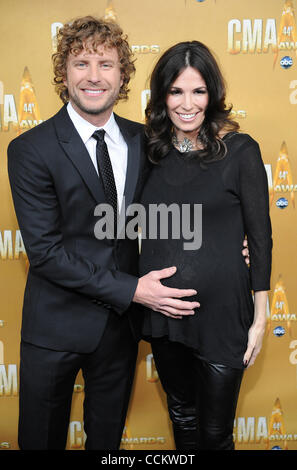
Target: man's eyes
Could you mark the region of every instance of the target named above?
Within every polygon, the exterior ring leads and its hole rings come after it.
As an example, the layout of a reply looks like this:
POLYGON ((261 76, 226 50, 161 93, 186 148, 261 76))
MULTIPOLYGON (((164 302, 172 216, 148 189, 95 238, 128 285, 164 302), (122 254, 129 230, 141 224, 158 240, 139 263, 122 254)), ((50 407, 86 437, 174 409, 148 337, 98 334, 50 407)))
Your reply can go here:
MULTIPOLYGON (((113 64, 108 62, 104 62, 100 64, 99 63, 99 67, 105 69, 109 69, 113 68, 113 64)), ((75 66, 76 67, 81 69, 84 68, 88 67, 88 63, 84 62, 78 62, 74 64, 75 66)))

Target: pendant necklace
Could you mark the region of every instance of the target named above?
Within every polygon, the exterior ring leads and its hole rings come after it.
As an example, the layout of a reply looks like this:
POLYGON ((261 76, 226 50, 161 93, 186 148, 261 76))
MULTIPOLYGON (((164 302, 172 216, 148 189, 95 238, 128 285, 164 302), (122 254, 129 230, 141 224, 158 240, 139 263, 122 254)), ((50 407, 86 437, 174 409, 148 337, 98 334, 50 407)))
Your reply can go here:
POLYGON ((193 150, 194 149, 194 145, 192 141, 189 139, 185 137, 182 141, 178 141, 176 135, 173 135, 172 140, 173 145, 182 153, 185 153, 193 150))

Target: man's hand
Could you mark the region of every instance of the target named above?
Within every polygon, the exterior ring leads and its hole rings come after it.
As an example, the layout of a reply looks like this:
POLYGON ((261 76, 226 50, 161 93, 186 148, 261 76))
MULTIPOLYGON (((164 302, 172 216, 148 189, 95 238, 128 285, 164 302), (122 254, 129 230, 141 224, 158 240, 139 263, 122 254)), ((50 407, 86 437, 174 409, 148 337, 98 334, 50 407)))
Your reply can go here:
POLYGON ((193 310, 201 305, 197 302, 192 302, 178 299, 198 294, 196 290, 171 288, 165 286, 161 284, 160 280, 172 276, 176 271, 176 267, 171 267, 160 270, 152 271, 140 278, 139 279, 133 300, 134 302, 139 303, 155 311, 157 311, 171 318, 180 319, 184 316, 192 315, 196 312, 193 310))
POLYGON ((249 265, 250 264, 249 251, 248 246, 248 242, 246 238, 243 242, 244 249, 242 250, 242 254, 245 258, 245 263, 249 265))

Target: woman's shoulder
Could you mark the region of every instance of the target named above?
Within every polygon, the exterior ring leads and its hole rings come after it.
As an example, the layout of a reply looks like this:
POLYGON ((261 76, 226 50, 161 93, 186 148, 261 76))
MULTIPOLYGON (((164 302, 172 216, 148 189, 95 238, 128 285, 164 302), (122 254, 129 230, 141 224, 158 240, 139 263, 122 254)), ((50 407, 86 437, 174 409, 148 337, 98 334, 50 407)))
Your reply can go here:
POLYGON ((242 132, 231 133, 226 135, 224 139, 227 149, 227 154, 229 162, 235 165, 235 167, 244 170, 248 167, 250 168, 253 167, 257 168, 263 165, 261 150, 258 142, 249 134, 242 132))
POLYGON ((256 165, 262 160, 260 148, 258 142, 249 134, 244 132, 237 131, 233 132, 229 132, 225 133, 225 135, 221 137, 226 147, 226 152, 225 157, 222 161, 223 165, 229 168, 233 168, 235 172, 236 171, 243 168, 247 165, 256 165))
POLYGON ((254 144, 258 145, 257 141, 249 134, 244 132, 238 131, 234 131, 228 132, 229 131, 226 132, 221 134, 220 137, 225 143, 229 143, 246 144, 254 144))
POLYGON ((236 131, 237 132, 229 132, 224 135, 222 139, 226 146, 227 150, 227 154, 236 156, 237 158, 244 154, 255 154, 259 153, 259 144, 250 134, 236 131))

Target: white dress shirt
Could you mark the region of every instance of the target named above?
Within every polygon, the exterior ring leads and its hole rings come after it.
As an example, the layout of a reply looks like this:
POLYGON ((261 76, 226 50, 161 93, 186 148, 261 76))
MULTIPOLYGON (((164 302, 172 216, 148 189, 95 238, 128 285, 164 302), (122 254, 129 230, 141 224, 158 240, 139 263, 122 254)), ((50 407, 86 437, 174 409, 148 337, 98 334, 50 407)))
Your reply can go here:
POLYGON ((74 109, 70 102, 67 105, 67 109, 69 116, 87 149, 91 159, 99 176, 96 157, 96 147, 97 141, 92 136, 95 131, 99 129, 104 129, 105 131, 104 139, 107 145, 110 158, 113 170, 118 199, 118 206, 120 211, 123 198, 126 176, 127 167, 128 149, 127 145, 114 118, 114 114, 112 113, 109 119, 103 127, 98 128, 80 116, 74 109))

